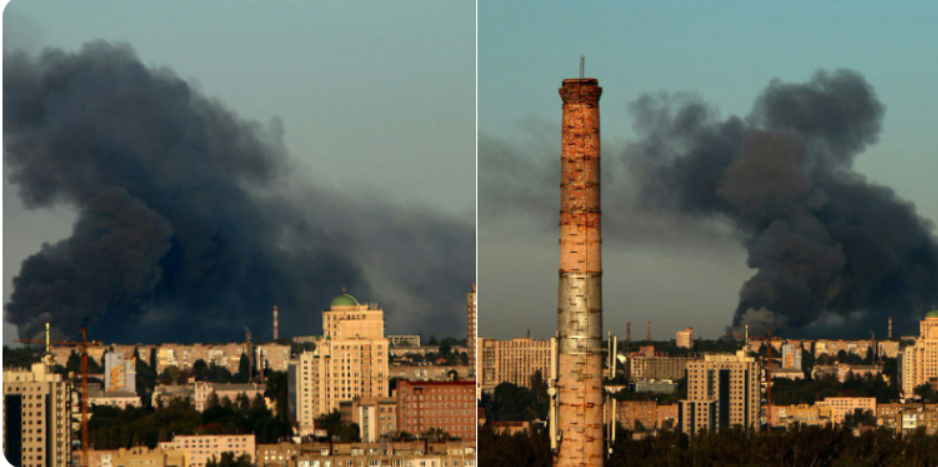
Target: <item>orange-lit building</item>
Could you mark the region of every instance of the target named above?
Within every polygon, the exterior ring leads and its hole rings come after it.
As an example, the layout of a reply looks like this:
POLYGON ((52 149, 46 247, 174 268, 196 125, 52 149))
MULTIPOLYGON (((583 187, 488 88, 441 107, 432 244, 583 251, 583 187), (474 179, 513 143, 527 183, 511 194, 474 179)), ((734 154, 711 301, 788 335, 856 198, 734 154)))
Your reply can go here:
POLYGON ((399 381, 397 389, 397 423, 398 431, 418 435, 437 429, 466 441, 475 441, 477 427, 475 419, 476 406, 475 389, 475 382, 470 381, 438 382, 417 382, 399 381))

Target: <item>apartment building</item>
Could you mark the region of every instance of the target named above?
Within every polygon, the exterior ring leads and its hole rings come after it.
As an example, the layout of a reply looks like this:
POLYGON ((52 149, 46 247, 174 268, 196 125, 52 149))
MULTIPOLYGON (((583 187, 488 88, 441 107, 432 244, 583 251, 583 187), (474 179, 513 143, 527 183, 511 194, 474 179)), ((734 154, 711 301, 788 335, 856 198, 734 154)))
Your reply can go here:
POLYGON ((751 429, 758 428, 760 423, 761 403, 761 366, 757 359, 747 355, 746 351, 741 350, 735 354, 715 354, 705 355, 704 360, 687 363, 688 386, 687 399, 680 402, 679 414, 681 429, 688 434, 694 434, 701 428, 711 430, 735 426, 751 429))
POLYGON ((471 381, 463 382, 417 382, 399 381, 397 389, 397 417, 398 431, 413 434, 422 434, 432 430, 440 430, 465 441, 475 441, 477 427, 475 417, 476 408, 475 383, 471 381))
POLYGON ((54 374, 46 363, 36 363, 29 369, 4 369, 2 374, 3 396, 3 447, 5 458, 12 464, 19 467, 65 467, 71 464, 72 423, 72 385, 60 375, 54 374))
POLYGON ((544 380, 549 379, 551 352, 551 342, 547 340, 538 340, 527 338, 518 338, 509 340, 479 339, 479 349, 481 353, 481 386, 483 391, 491 391, 500 384, 506 382, 525 387, 530 387, 532 376, 539 371, 544 380))
POLYGON ((179 450, 187 452, 189 467, 205 467, 206 463, 213 459, 220 460, 223 453, 231 451, 236 459, 245 454, 253 460, 256 450, 255 437, 252 433, 248 435, 175 435, 172 441, 159 443, 159 449, 166 451, 174 451, 179 450))
POLYGON ((299 357, 296 372, 296 388, 297 416, 301 435, 309 435, 315 431, 315 418, 339 409, 340 402, 353 400, 358 397, 387 397, 389 390, 389 370, 388 355, 389 343, 384 334, 385 321, 382 310, 375 304, 361 305, 352 295, 344 294, 332 300, 331 309, 323 312, 323 324, 324 336, 318 340, 316 350, 303 352, 299 357))

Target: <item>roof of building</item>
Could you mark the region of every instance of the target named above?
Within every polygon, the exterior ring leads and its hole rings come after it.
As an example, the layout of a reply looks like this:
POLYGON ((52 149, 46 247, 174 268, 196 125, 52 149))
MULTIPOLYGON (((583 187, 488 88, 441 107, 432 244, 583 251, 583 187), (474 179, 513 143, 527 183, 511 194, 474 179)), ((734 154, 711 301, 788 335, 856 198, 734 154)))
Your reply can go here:
POLYGON ((344 293, 337 297, 332 301, 331 305, 332 307, 341 306, 359 306, 359 302, 352 296, 348 294, 344 293))
POLYGON ((925 318, 938 318, 938 309, 934 309, 925 314, 925 318))

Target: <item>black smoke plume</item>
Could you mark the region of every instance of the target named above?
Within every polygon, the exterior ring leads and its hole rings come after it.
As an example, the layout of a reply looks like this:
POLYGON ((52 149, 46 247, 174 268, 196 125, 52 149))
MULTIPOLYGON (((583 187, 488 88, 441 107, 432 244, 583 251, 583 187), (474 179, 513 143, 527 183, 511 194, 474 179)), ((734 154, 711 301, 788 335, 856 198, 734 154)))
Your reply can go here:
MULTIPOLYGON (((870 328, 884 329, 887 316, 894 316, 898 330, 913 331, 913 325, 938 299, 938 252, 931 222, 918 215, 913 204, 899 198, 893 190, 868 180, 853 169, 854 159, 878 139, 885 110, 869 83, 857 72, 841 70, 834 72, 818 71, 807 83, 789 84, 773 80, 758 98, 748 117, 718 118, 716 110, 691 94, 648 94, 630 104, 637 139, 612 150, 604 139, 604 154, 623 154, 603 159, 604 239, 611 244, 624 237, 628 243, 657 242, 659 247, 688 249, 687 237, 719 244, 717 237, 738 239, 748 252, 748 266, 757 272, 743 285, 729 332, 742 332, 744 324, 754 336, 767 330, 811 336, 816 326, 835 327, 839 335, 868 336, 870 328), (729 231, 713 227, 718 224, 731 227, 729 231)), ((535 221, 546 230, 556 228, 559 127, 549 129, 556 142, 515 146, 487 136, 480 137, 480 214, 485 222, 538 211, 535 221)), ((603 136, 616 135, 616 128, 605 127, 603 136)), ((709 248, 703 244, 698 251, 708 254, 709 248)))
POLYGON ((768 330, 802 330, 815 323, 840 323, 847 329, 870 317, 895 315, 910 320, 922 314, 938 295, 938 254, 930 222, 918 216, 912 204, 897 197, 892 189, 871 182, 852 169, 855 157, 878 139, 885 107, 862 76, 851 71, 817 72, 807 84, 786 84, 774 80, 756 101, 749 117, 717 120, 712 109, 692 98, 643 97, 632 105, 640 141, 629 148, 626 155, 641 182, 641 200, 650 208, 675 210, 687 216, 726 218, 741 234, 748 253, 748 266, 758 271, 743 285, 732 325, 737 333, 747 323, 752 334, 768 330))
POLYGON ((70 237, 44 248, 24 261, 5 309, 6 320, 18 326, 21 336, 35 337, 49 320, 59 334, 73 335, 87 321, 95 338, 113 342, 158 341, 218 341, 242 339, 244 324, 261 336, 270 334, 272 305, 279 305, 282 335, 319 333, 320 313, 344 287, 358 298, 383 304, 390 328, 413 333, 419 328, 445 334, 463 334, 461 314, 474 274, 474 233, 471 225, 435 212, 400 207, 378 200, 318 189, 295 175, 278 120, 266 125, 244 119, 179 78, 170 69, 145 66, 128 45, 91 42, 75 53, 49 48, 36 57, 22 53, 4 54, 4 159, 6 175, 27 207, 35 210, 64 203, 80 212, 70 237))

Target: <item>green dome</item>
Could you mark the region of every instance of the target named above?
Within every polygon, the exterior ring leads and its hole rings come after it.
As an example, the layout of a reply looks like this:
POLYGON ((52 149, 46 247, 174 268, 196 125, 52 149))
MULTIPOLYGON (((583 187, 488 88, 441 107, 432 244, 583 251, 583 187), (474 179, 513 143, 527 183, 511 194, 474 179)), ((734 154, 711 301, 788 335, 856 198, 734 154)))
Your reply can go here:
POLYGON ((348 294, 342 294, 334 299, 331 304, 332 308, 339 306, 359 306, 359 302, 355 298, 348 294))
POLYGON ((938 318, 938 309, 934 309, 936 310, 929 311, 925 316, 925 318, 938 318))

